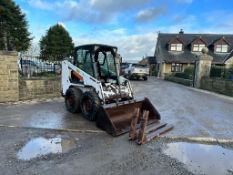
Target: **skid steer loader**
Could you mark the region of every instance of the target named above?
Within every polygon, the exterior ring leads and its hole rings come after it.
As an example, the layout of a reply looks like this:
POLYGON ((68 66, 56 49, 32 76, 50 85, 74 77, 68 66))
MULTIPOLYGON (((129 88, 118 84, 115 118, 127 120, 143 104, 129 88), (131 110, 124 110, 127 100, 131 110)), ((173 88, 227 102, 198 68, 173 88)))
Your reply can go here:
MULTIPOLYGON (((148 125, 156 124, 156 126, 150 128, 158 129, 162 124, 158 124, 161 116, 151 103, 148 98, 135 98, 129 81, 122 76, 119 75, 120 65, 120 59, 117 53, 117 47, 99 44, 91 44, 89 45, 83 45, 75 48, 73 64, 66 60, 62 62, 62 94, 65 98, 65 104, 68 111, 74 113, 81 112, 85 118, 91 121, 96 121, 96 125, 110 134, 114 136, 117 136, 124 133, 129 132, 133 116, 135 109, 139 109, 141 115, 145 110, 149 112, 148 121, 148 125)), ((135 127, 139 128, 139 123, 136 121, 135 127)))

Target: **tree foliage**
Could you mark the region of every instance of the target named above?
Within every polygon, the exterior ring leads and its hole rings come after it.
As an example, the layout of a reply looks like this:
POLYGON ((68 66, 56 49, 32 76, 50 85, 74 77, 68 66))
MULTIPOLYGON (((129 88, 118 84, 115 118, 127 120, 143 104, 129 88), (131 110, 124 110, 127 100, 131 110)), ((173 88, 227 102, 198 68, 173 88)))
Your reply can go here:
POLYGON ((30 45, 30 40, 31 42, 32 38, 30 38, 30 34, 28 31, 28 26, 27 22, 25 18, 25 14, 23 14, 19 6, 15 4, 16 3, 11 0, 0 0, 0 50, 10 50, 23 51, 27 50, 30 45))
POLYGON ((74 43, 73 45, 72 39, 69 34, 63 26, 59 24, 57 24, 51 27, 50 27, 45 36, 42 36, 41 41, 40 39, 41 58, 45 60, 61 60, 69 56, 73 53, 74 47, 74 43))

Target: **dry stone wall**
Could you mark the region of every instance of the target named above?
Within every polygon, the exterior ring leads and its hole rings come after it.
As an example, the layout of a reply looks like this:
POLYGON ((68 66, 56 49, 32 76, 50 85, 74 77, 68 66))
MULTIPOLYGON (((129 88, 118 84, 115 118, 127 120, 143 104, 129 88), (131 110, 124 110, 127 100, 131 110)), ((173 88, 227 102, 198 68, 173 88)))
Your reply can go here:
POLYGON ((19 85, 18 67, 17 63, 18 53, 16 52, 0 51, 0 102, 18 101, 19 99, 19 85))
POLYGON ((44 79, 32 80, 34 79, 29 80, 25 79, 26 80, 20 80, 19 83, 19 99, 21 100, 25 100, 37 98, 46 98, 57 97, 61 96, 60 91, 60 78, 56 78, 52 79, 44 79))

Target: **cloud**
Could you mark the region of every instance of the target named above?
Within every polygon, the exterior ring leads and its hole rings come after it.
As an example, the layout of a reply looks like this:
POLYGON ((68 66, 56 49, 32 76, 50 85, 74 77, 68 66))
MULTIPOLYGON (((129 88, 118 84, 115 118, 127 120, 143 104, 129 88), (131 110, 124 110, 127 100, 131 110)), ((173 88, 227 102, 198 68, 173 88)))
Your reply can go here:
POLYGON ((151 8, 144 10, 139 11, 136 17, 136 21, 141 23, 142 22, 149 22, 155 19, 161 15, 165 14, 167 9, 165 8, 167 7, 162 6, 161 7, 157 7, 151 8))
POLYGON ((212 33, 228 33, 232 34, 233 28, 233 20, 232 22, 233 17, 233 13, 232 11, 222 10, 217 10, 215 11, 214 11, 202 14, 201 17, 201 18, 205 20, 208 26, 209 27, 202 29, 205 30, 206 30, 212 33))
POLYGON ((135 7, 139 7, 146 4, 147 3, 151 1, 152 0, 90 0, 90 4, 96 9, 100 11, 115 12, 120 12, 135 8, 135 7))
POLYGON ((182 15, 177 15, 172 18, 171 19, 170 24, 162 26, 159 27, 159 28, 161 32, 166 32, 177 33, 181 30, 179 29, 183 29, 185 33, 187 32, 196 33, 200 31, 200 28, 202 28, 198 22, 198 18, 194 15, 184 15, 180 14, 182 15))
POLYGON ((33 7, 40 9, 46 10, 50 10, 53 9, 53 5, 52 4, 42 0, 28 0, 28 4, 33 7))
POLYGON ((161 25, 159 29, 163 32, 167 32, 178 33, 183 28, 185 33, 227 33, 232 34, 233 28, 233 23, 232 18, 233 20, 233 14, 231 11, 223 10, 217 10, 215 11, 209 11, 208 13, 192 14, 186 15, 188 14, 177 14, 173 17, 170 20, 170 25, 168 26, 163 26, 161 25))
POLYGON ((22 13, 26 15, 26 16, 30 14, 29 10, 27 10, 23 8, 21 8, 22 13))
POLYGON ((53 2, 48 1, 44 0, 29 0, 29 5, 35 8, 54 11, 56 13, 65 20, 69 21, 71 20, 90 23, 106 23, 114 21, 118 16, 118 15, 128 11, 142 6, 146 4, 152 0, 96 0, 82 0, 78 1, 72 0, 67 0, 61 1, 57 0, 53 2))
POLYGON ((38 23, 36 24, 32 26, 31 25, 32 34, 34 30, 34 33, 35 31, 33 41, 34 43, 38 43, 40 41, 41 37, 41 36, 45 35, 47 30, 52 26, 48 25, 42 25, 38 23))
POLYGON ((63 28, 67 29, 67 26, 62 22, 58 22, 57 24, 62 26, 63 28))
POLYGON ((192 0, 174 0, 179 3, 185 3, 190 4, 194 1, 192 0))
POLYGON ((128 35, 126 29, 122 28, 117 28, 119 29, 111 30, 96 30, 92 32, 94 33, 88 34, 81 34, 78 36, 74 37, 75 43, 77 45, 87 44, 94 43, 101 43, 105 44, 114 45, 118 47, 119 52, 122 56, 124 61, 131 60, 140 60, 143 56, 148 55, 153 55, 154 53, 157 35, 157 33, 152 31, 147 33, 141 34, 128 35))

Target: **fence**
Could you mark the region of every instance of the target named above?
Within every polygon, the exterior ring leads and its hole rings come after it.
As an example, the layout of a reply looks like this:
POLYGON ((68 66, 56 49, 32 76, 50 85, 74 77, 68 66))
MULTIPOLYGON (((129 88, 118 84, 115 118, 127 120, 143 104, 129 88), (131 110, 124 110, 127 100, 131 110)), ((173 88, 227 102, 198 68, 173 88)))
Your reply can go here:
POLYGON ((222 94, 229 95, 227 96, 232 96, 233 98, 233 81, 224 79, 216 78, 202 78, 201 83, 201 88, 207 90, 215 92, 222 94))
POLYGON ((231 79, 233 80, 233 67, 231 68, 227 68, 229 69, 225 68, 225 66, 223 65, 212 65, 211 68, 210 74, 210 78, 219 78, 228 80, 231 79))
POLYGON ((61 62, 59 61, 52 61, 41 59, 41 57, 32 55, 28 55, 20 54, 18 59, 18 63, 19 72, 22 77, 26 77, 30 78, 31 77, 50 76, 60 75, 61 73, 61 62))

